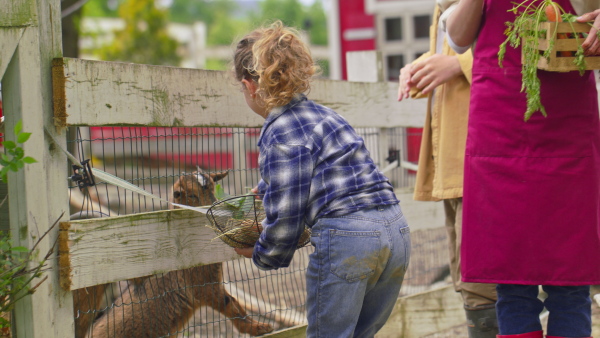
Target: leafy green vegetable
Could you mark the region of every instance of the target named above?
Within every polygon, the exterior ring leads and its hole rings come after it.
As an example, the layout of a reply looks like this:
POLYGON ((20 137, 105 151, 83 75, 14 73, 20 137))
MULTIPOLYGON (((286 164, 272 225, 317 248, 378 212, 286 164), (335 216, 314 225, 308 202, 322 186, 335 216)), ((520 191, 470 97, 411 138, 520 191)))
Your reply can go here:
POLYGON ((225 193, 223 187, 219 184, 215 184, 215 196, 219 202, 220 201, 226 204, 228 209, 233 211, 232 216, 235 219, 243 219, 247 217, 246 215, 253 210, 255 203, 254 196, 243 196, 235 198, 229 194, 225 193))
MULTIPOLYGON (((545 118, 547 115, 545 108, 541 102, 540 92, 541 84, 537 74, 537 66, 541 56, 542 57, 549 59, 554 51, 554 43, 556 36, 550 40, 549 46, 542 55, 539 52, 539 37, 543 36, 547 33, 540 29, 540 23, 548 20, 545 13, 546 6, 554 6, 560 10, 562 21, 571 23, 576 21, 577 16, 565 12, 563 8, 550 0, 545 0, 539 3, 527 0, 515 5, 510 11, 517 15, 514 22, 506 22, 507 28, 504 33, 507 37, 505 41, 500 45, 498 53, 498 60, 501 68, 506 51, 507 45, 516 48, 522 45, 522 53, 524 56, 522 64, 522 84, 521 91, 526 93, 527 107, 524 117, 525 122, 538 110, 545 118)), ((582 75, 586 68, 583 49, 580 45, 575 54, 574 62, 582 75)), ((574 34, 575 38, 579 40, 578 34, 574 34)))
POLYGON ((230 198, 231 196, 225 193, 223 187, 222 188, 221 184, 216 184, 215 187, 215 198, 218 200, 223 200, 227 198, 230 198))

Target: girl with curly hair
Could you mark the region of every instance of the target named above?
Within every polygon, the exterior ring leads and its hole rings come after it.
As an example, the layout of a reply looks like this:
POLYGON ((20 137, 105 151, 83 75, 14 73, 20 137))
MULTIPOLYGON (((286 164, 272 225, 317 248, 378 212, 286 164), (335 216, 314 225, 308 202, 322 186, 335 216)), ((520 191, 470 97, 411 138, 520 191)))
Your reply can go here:
POLYGON ((239 254, 252 259, 256 266, 264 270, 288 267, 306 225, 312 229, 311 243, 315 250, 310 256, 306 274, 307 296, 308 337, 372 337, 385 324, 397 299, 410 256, 410 239, 409 230, 390 182, 375 165, 361 138, 345 119, 332 110, 308 99, 304 94, 310 90, 310 80, 317 71, 307 46, 301 40, 297 32, 278 21, 268 27, 254 30, 239 41, 234 54, 234 76, 241 84, 247 104, 256 113, 265 119, 258 142, 261 180, 255 190, 263 199, 266 217, 262 222, 264 230, 253 248, 235 249, 239 254))

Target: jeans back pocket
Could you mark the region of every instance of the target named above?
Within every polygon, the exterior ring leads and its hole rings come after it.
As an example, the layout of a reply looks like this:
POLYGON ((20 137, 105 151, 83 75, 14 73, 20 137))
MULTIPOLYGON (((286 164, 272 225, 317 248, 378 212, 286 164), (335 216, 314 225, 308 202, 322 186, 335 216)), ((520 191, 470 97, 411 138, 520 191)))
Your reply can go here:
POLYGON ((329 256, 331 271, 336 276, 349 282, 363 279, 368 277, 373 274, 377 267, 381 250, 380 231, 351 231, 335 230, 331 229, 329 232, 329 256))

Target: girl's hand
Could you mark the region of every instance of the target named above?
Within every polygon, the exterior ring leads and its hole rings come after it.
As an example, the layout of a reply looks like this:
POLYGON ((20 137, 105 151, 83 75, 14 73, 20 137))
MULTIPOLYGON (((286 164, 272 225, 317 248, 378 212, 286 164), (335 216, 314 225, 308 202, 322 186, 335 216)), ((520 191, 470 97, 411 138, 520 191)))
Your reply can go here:
POLYGON ((588 36, 582 45, 585 55, 600 55, 600 42, 597 34, 600 28, 600 8, 592 12, 584 14, 577 18, 577 22, 588 22, 593 21, 593 24, 591 28, 588 36))
POLYGON ((405 98, 410 98, 410 90, 413 85, 410 80, 411 76, 411 72, 412 64, 408 64, 400 70, 399 80, 398 101, 402 101, 405 98))
POLYGON ((235 252, 238 254, 243 256, 247 258, 252 258, 253 250, 255 249, 252 247, 248 247, 250 248, 234 248, 235 252))
POLYGON ((457 56, 452 56, 437 54, 435 54, 420 62, 414 64, 411 70, 411 75, 410 82, 414 84, 421 90, 422 94, 426 94, 430 92, 438 86, 447 82, 447 81, 461 73, 460 63, 457 56))
POLYGON ((252 194, 258 195, 254 197, 256 198, 254 199, 260 200, 260 196, 258 196, 259 191, 258 190, 258 186, 256 186, 250 190, 252 194))

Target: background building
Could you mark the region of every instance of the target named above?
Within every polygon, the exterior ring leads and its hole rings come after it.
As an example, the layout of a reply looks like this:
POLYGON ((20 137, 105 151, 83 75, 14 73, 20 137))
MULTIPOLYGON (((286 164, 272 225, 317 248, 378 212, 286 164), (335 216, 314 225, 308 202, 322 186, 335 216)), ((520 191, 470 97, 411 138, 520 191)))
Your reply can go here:
MULTIPOLYGON (((329 45, 330 51, 330 79, 347 79, 346 64, 346 53, 353 51, 378 50, 382 53, 384 80, 397 82, 400 70, 404 65, 413 61, 429 49, 429 30, 432 20, 431 16, 435 4, 435 0, 331 0, 328 18, 329 45)), ((405 138, 399 146, 403 152, 402 159, 417 164, 422 134, 422 128, 406 128, 405 138)))
POLYGON ((382 52, 384 67, 384 78, 393 81, 397 81, 399 71, 405 64, 410 62, 429 49, 429 29, 431 22, 431 14, 436 1, 432 0, 331 0, 328 19, 329 37, 329 44, 331 56, 331 79, 346 79, 346 69, 345 53, 351 51, 377 50, 382 52))

